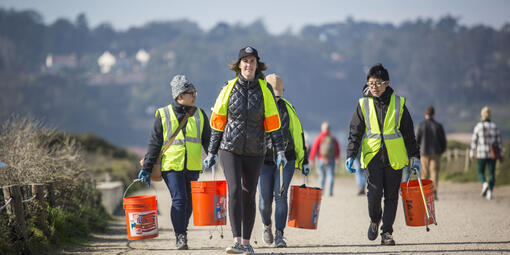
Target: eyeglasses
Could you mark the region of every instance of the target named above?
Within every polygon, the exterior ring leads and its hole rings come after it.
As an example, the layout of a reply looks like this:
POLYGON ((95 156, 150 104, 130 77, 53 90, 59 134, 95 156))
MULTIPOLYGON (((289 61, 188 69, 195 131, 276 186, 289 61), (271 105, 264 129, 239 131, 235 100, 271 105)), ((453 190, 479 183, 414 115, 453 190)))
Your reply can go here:
POLYGON ((193 91, 189 91, 181 93, 184 94, 188 94, 193 96, 196 97, 198 92, 195 90, 193 91))
POLYGON ((380 81, 378 82, 367 82, 367 86, 368 84, 369 88, 373 88, 377 87, 378 88, 383 86, 386 82, 387 81, 380 81))

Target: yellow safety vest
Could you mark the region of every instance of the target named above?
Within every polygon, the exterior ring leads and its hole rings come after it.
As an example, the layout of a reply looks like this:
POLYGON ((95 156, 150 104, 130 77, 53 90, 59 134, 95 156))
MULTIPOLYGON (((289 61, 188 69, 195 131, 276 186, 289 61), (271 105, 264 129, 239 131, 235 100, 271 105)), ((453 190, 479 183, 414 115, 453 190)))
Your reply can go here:
MULTIPOLYGON (((214 106, 211 118, 210 124, 212 129, 223 132, 225 128, 227 122, 228 106, 228 101, 233 88, 238 78, 237 76, 235 79, 228 81, 227 85, 223 88, 218 97, 214 106)), ((267 86, 267 82, 261 79, 258 79, 261 88, 264 100, 264 109, 265 113, 264 126, 265 132, 271 132, 279 129, 281 124, 278 112, 273 94, 270 91, 267 86)))
POLYGON ((304 156, 305 152, 303 148, 304 140, 303 132, 302 127, 294 107, 285 98, 280 98, 285 102, 287 111, 289 115, 289 130, 292 136, 294 144, 294 148, 296 156, 295 167, 297 169, 302 169, 302 165, 304 160, 304 156))
MULTIPOLYGON (((189 170, 198 171, 202 171, 202 146, 201 141, 204 123, 204 120, 201 109, 197 109, 194 115, 189 117, 186 126, 185 125, 186 133, 185 137, 181 129, 172 143, 162 157, 161 164, 161 171, 171 171, 169 170, 182 171, 184 168, 184 162, 186 157, 187 164, 186 167, 189 170)), ((173 110, 172 104, 156 110, 156 116, 160 113, 163 129, 163 144, 161 149, 162 151, 171 136, 179 126, 179 122, 173 110)))
POLYGON ((404 97, 396 96, 392 94, 385 118, 382 137, 375 109, 374 100, 372 97, 363 97, 358 100, 362 110, 365 122, 365 133, 362 140, 361 167, 366 168, 370 162, 380 149, 381 145, 381 137, 383 138, 386 148, 391 167, 396 170, 400 170, 409 164, 409 160, 402 135, 399 130, 405 101, 404 97))

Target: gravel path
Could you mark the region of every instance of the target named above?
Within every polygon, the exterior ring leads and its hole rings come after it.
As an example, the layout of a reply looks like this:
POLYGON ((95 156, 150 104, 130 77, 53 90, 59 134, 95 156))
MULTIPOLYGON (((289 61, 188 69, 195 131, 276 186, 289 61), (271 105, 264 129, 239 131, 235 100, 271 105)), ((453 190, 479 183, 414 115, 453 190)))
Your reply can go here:
MULTIPOLYGON (((401 201, 400 199, 393 235, 397 245, 392 247, 384 247, 380 245, 380 237, 375 241, 369 241, 366 236, 369 221, 366 196, 357 196, 354 178, 337 178, 335 185, 335 193, 333 197, 323 197, 317 231, 286 227, 285 235, 289 248, 277 249, 264 245, 261 240, 262 226, 258 211, 252 238, 252 244, 257 254, 281 253, 286 254, 389 254, 403 253, 416 254, 477 254, 484 253, 493 254, 510 253, 510 186, 495 187, 493 201, 488 201, 479 195, 481 185, 477 183, 458 184, 442 182, 438 192, 439 200, 435 202, 436 213, 438 224, 430 226, 430 232, 426 232, 425 227, 406 227, 401 201)), ((82 247, 64 251, 65 254, 225 254, 224 250, 232 241, 229 223, 223 227, 224 239, 220 237, 219 228, 191 226, 188 232, 190 251, 175 251, 175 241, 169 217, 170 195, 163 183, 156 183, 159 205, 159 237, 140 241, 127 241, 124 216, 115 216, 115 220, 110 225, 110 230, 104 234, 95 234, 91 242, 82 247)), ((292 184, 299 185, 303 182, 302 175, 296 174, 292 184)), ((202 175, 200 180, 209 180, 207 175, 202 175)), ((143 190, 142 194, 149 194, 155 191, 143 190)))

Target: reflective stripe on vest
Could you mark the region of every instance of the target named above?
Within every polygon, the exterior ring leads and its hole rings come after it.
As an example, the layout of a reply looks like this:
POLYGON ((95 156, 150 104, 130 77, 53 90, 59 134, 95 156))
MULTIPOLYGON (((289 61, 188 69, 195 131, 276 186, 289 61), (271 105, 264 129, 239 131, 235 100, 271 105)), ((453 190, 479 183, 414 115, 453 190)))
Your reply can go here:
POLYGON ((294 144, 294 148, 296 156, 295 167, 297 169, 302 169, 302 165, 304 160, 304 151, 303 146, 304 142, 303 139, 304 139, 302 127, 294 107, 285 98, 281 98, 285 103, 287 111, 289 115, 289 130, 292 136, 294 144))
MULTIPOLYGON (((186 126, 186 135, 184 136, 181 129, 172 143, 165 153, 162 158, 162 171, 167 171, 171 170, 180 171, 184 170, 184 162, 186 157, 186 169, 191 170, 202 171, 202 154, 201 135, 203 131, 204 120, 201 109, 197 109, 194 115, 188 118, 186 126)), ((179 127, 179 122, 175 114, 171 105, 158 109, 156 114, 160 113, 163 129, 163 144, 161 150, 162 150, 175 130, 179 127)))
POLYGON ((362 140, 361 168, 366 168, 375 155, 379 152, 381 145, 381 139, 384 140, 388 155, 391 167, 396 170, 401 169, 408 164, 409 160, 401 132, 399 130, 403 111, 403 107, 405 103, 405 98, 392 94, 384 122, 382 136, 381 134, 374 103, 372 98, 365 97, 360 99, 359 103, 362 109, 365 122, 365 133, 362 140))
MULTIPOLYGON (((238 78, 238 77, 229 81, 226 86, 224 86, 217 99, 214 106, 210 122, 211 128, 215 130, 223 132, 225 128, 227 122, 228 106, 229 99, 233 88, 238 78)), ((260 85, 264 100, 264 128, 265 132, 271 132, 280 129, 280 120, 274 97, 270 91, 267 86, 267 82, 259 78, 259 85, 260 85)))

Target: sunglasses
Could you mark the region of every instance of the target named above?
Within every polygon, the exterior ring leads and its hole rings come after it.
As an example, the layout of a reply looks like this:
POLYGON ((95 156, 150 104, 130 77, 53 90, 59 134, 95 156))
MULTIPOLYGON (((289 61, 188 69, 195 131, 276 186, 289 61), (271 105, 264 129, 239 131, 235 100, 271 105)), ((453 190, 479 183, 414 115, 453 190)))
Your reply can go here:
POLYGON ((181 93, 183 94, 187 94, 191 95, 195 97, 197 96, 197 91, 196 90, 194 91, 189 91, 181 93))

